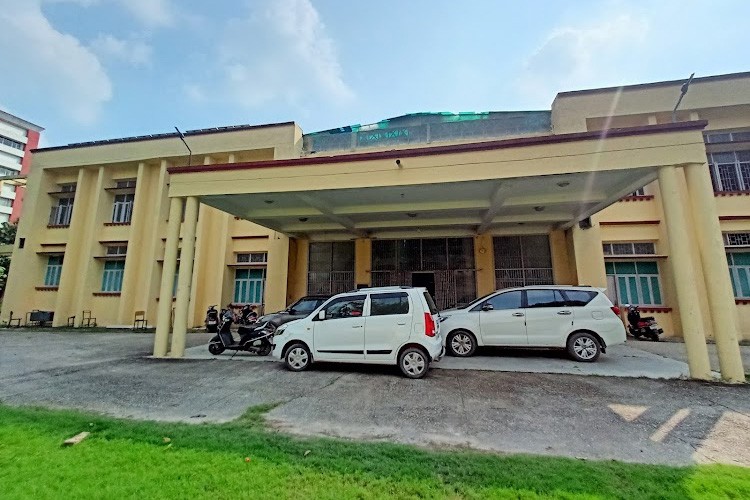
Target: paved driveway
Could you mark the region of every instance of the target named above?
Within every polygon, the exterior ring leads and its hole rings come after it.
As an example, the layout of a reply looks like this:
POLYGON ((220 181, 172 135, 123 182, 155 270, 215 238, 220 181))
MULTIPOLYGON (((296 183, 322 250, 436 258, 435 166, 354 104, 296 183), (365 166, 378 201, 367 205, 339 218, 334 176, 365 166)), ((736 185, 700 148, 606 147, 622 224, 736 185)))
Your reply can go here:
MULTIPOLYGON (((397 375, 395 368, 321 364, 304 373, 290 373, 277 363, 230 363, 213 360, 157 360, 145 358, 151 350, 152 334, 98 334, 0 333, 0 401, 10 404, 30 404, 91 410, 117 416, 195 422, 232 420, 249 406, 265 403, 282 403, 267 415, 272 424, 293 433, 395 441, 428 446, 466 446, 500 452, 521 452, 657 463, 683 464, 716 461, 750 466, 750 388, 675 380, 435 369, 423 380, 408 380, 397 375)), ((205 344, 207 335, 188 335, 188 346, 205 344)))

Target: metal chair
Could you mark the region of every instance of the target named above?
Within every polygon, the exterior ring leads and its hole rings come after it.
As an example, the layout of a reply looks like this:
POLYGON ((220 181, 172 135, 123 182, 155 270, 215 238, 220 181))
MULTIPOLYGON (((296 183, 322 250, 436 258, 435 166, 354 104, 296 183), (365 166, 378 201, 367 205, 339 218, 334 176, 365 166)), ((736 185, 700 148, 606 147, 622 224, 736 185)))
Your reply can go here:
POLYGON ((144 330, 148 328, 147 322, 146 315, 145 311, 141 310, 139 311, 135 311, 134 318, 133 328, 134 330, 139 328, 144 330))
POLYGON ((8 327, 12 327, 14 326, 18 328, 21 326, 21 317, 15 317, 14 319, 13 312, 14 311, 10 311, 10 316, 8 322, 8 327))
POLYGON ((75 327, 75 320, 76 316, 74 315, 67 317, 67 326, 70 327, 75 327))
POLYGON ((93 318, 91 310, 84 310, 82 313, 82 319, 79 327, 96 327, 97 325, 95 316, 93 318))

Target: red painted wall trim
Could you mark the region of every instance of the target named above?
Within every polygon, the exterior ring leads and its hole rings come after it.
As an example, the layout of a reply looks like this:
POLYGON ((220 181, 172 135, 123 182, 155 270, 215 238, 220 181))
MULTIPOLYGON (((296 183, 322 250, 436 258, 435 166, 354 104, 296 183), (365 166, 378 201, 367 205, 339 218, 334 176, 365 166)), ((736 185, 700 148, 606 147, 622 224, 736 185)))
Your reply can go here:
POLYGON ((270 237, 267 235, 248 235, 246 236, 232 236, 231 239, 234 240, 242 240, 261 239, 267 239, 270 237))
POLYGON ((240 170, 258 168, 269 168, 289 166, 300 166, 389 159, 397 159, 455 153, 462 153, 551 144, 573 142, 587 140, 599 140, 603 138, 622 137, 691 130, 702 130, 709 123, 705 120, 613 129, 606 131, 595 131, 519 138, 441 146, 423 147, 409 149, 354 153, 331 156, 310 157, 228 164, 185 166, 167 168, 170 174, 240 170))
POLYGON ((740 196, 750 196, 750 190, 746 190, 744 191, 715 191, 714 193, 715 197, 740 196))
POLYGON ((750 220, 750 216, 738 215, 734 215, 730 216, 719 216, 719 220, 722 221, 744 220, 750 220))
MULTIPOLYGON (((21 161, 21 166, 20 175, 27 175, 31 166, 31 162, 32 150, 37 148, 39 142, 40 134, 38 131, 32 130, 27 130, 27 142, 24 149, 24 155, 21 161)), ((10 216, 10 222, 13 223, 17 222, 21 215, 22 211, 23 201, 25 193, 25 187, 19 186, 16 189, 16 197, 12 206, 12 212, 10 216)))
POLYGON ((735 303, 738 305, 749 305, 750 303, 750 299, 735 299, 735 303))
POLYGON ((630 201, 645 201, 652 200, 654 199, 654 195, 635 195, 631 196, 627 196, 618 201, 622 201, 627 202, 630 201))
POLYGON ((656 225, 660 224, 660 220, 635 220, 633 221, 605 221, 599 222, 600 226, 614 226, 635 225, 656 225))
POLYGON ((639 306, 639 310, 643 313, 668 313, 672 311, 672 307, 650 306, 639 306))

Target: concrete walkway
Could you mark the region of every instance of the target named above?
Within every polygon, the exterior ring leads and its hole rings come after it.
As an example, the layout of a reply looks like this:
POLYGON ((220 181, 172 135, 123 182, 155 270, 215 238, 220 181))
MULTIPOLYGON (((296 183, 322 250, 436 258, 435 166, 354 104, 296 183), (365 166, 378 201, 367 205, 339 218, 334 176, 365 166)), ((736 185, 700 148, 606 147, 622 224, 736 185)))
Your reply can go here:
MULTIPOLYGON (((675 379, 686 378, 690 375, 686 362, 648 352, 628 345, 611 346, 595 363, 582 363, 571 360, 564 351, 519 349, 481 349, 478 355, 468 358, 444 357, 440 362, 433 364, 433 369, 494 371, 498 372, 549 373, 622 377, 641 377, 659 379, 675 379)), ((213 359, 258 362, 273 362, 277 360, 270 356, 262 357, 244 352, 226 352, 218 356, 211 355, 205 345, 186 349, 186 359, 203 360, 213 359)))

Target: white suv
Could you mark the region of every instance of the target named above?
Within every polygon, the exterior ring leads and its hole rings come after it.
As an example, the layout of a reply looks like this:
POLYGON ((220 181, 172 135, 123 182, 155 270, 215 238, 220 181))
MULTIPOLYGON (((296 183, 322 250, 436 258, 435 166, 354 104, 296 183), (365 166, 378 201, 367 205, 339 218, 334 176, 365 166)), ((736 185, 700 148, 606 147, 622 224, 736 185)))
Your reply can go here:
POLYGON ((290 371, 303 371, 314 361, 347 362, 375 364, 397 364, 404 375, 410 378, 421 378, 426 374, 431 362, 440 360, 444 352, 437 309, 431 296, 425 288, 401 287, 384 287, 380 288, 366 288, 334 296, 312 312, 309 316, 280 326, 275 332, 273 356, 283 361, 290 371))
POLYGON ((601 353, 606 351, 607 346, 625 342, 626 334, 619 310, 600 289, 581 286, 528 286, 499 290, 476 300, 464 308, 445 311, 441 313, 444 320, 441 327, 446 334, 446 351, 455 356, 465 357, 473 355, 477 346, 539 347, 566 348, 571 357, 578 361, 591 362, 596 361, 601 353))

